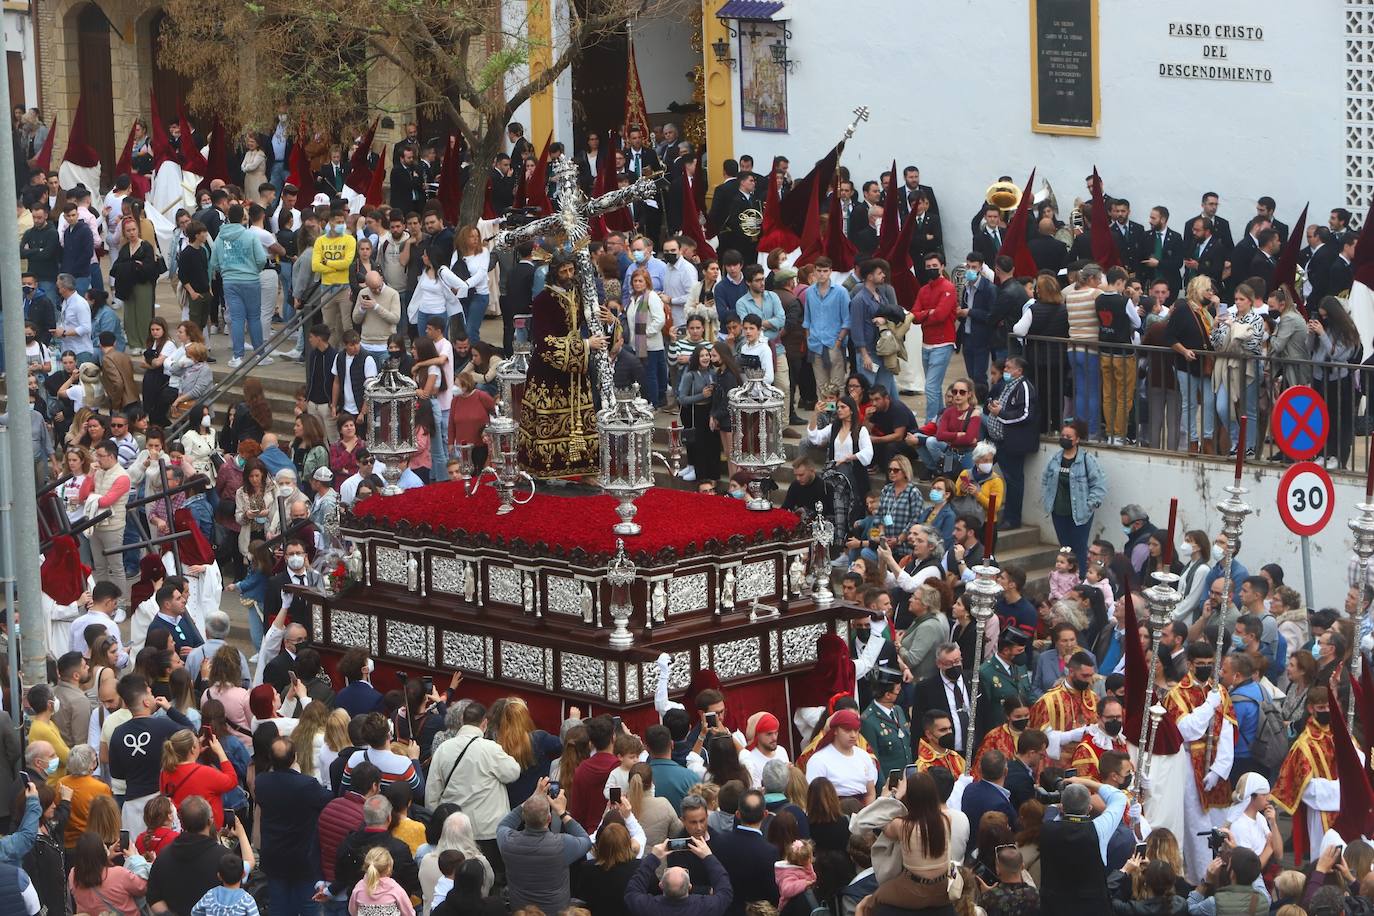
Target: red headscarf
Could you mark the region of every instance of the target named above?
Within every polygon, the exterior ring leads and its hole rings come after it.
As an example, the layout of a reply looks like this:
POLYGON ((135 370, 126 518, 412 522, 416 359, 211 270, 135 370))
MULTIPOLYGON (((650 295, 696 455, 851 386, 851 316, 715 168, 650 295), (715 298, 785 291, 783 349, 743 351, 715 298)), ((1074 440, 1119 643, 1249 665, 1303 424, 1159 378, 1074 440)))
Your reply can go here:
POLYGON ((155 554, 147 554, 140 559, 140 578, 132 587, 130 595, 130 608, 136 608, 154 595, 155 583, 165 578, 166 572, 160 556, 155 554))
POLYGON ((757 735, 772 732, 777 732, 780 728, 779 720, 771 713, 764 711, 754 713, 749 718, 744 732, 748 745, 748 749, 754 749, 757 745, 757 735))
MULTIPOLYGON (((179 538, 178 546, 182 563, 188 565, 208 565, 215 562, 214 550, 200 529, 189 509, 181 508, 174 511, 174 530, 178 532, 189 532, 189 536, 179 538)), ((167 549, 172 549, 169 541, 167 549)))
POLYGON ((81 562, 79 548, 75 539, 69 535, 56 535, 46 553, 40 571, 42 591, 60 605, 72 604, 77 601, 86 590, 86 585, 91 569, 81 562))
POLYGON ((844 639, 833 633, 827 633, 817 639, 817 658, 811 674, 794 686, 794 702, 799 706, 829 706, 831 698, 837 694, 852 695, 855 689, 856 669, 844 639))

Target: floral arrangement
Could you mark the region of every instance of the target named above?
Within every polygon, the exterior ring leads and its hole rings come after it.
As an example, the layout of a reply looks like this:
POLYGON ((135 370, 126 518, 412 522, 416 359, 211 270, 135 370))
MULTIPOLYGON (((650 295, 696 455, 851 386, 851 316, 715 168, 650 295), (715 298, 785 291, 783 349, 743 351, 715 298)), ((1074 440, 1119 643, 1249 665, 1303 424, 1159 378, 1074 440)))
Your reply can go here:
MULTIPOLYGON (((495 514, 500 501, 493 487, 483 486, 470 498, 459 481, 433 484, 390 497, 375 495, 354 507, 354 523, 394 530, 411 528, 475 543, 496 543, 551 555, 582 554, 592 558, 610 557, 615 551, 616 498, 606 495, 572 496, 536 493, 531 502, 502 517, 495 514)), ((742 501, 721 496, 654 487, 636 502, 642 534, 626 540, 626 548, 639 558, 669 553, 679 556, 773 540, 785 540, 806 536, 798 515, 780 508, 765 512, 749 511, 742 501)))

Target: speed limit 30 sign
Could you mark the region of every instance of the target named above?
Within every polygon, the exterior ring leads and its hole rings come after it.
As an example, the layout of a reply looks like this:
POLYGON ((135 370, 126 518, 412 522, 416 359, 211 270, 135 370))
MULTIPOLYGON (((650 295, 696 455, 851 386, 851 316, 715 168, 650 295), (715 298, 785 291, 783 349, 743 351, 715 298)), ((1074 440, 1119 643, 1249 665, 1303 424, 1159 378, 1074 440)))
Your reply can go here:
POLYGON ((1290 466, 1280 481, 1277 497, 1278 511, 1288 529, 1295 534, 1305 537, 1315 535, 1326 526, 1330 519, 1334 508, 1334 490, 1331 478, 1323 467, 1313 462, 1299 462, 1290 466))

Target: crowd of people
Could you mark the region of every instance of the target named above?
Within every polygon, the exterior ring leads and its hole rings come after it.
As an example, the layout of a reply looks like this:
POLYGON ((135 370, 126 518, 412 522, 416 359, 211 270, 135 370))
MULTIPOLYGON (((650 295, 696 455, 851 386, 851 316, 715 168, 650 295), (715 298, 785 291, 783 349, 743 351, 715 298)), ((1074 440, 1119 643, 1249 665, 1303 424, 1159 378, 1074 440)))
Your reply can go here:
MULTIPOLYGON (((785 159, 760 176, 747 156, 730 163, 708 213, 722 250, 705 256, 680 203, 705 169, 671 124, 607 152, 596 134, 573 157, 589 191, 608 153, 622 182, 665 170, 668 207, 632 207, 633 228, 591 243, 601 303, 622 327, 607 346, 618 388, 630 384, 687 428, 685 482, 741 499, 748 479, 732 466, 728 395, 754 364, 787 396, 788 419, 805 442, 782 501, 790 509, 848 500, 834 566, 843 600, 869 611, 850 639, 823 637, 790 722, 729 695, 703 670, 679 706, 659 693, 654 720, 631 726, 607 714, 538 723, 518 695, 487 705, 424 676, 393 682, 359 646, 327 666, 314 639, 308 596, 337 516, 383 485, 367 443, 366 382, 389 364, 417 381, 417 450, 399 483, 409 489, 471 473, 487 461, 483 432, 501 397, 498 369, 524 339, 523 317, 545 284, 556 239, 493 252, 499 219, 453 227, 433 200, 439 152, 410 125, 394 156, 390 207, 351 209, 344 187, 350 155, 314 136, 318 196, 306 203, 286 177, 286 123, 242 142, 239 182, 205 189, 164 244, 133 189, 146 143, 97 208, 89 188, 61 189, 56 172, 27 177, 21 212, 28 387, 45 537, 42 573, 51 677, 5 699, 0 754, 0 912, 311 914, 814 914, 1245 913, 1328 914, 1374 910, 1374 845, 1328 830, 1341 805, 1330 716, 1350 707, 1350 666, 1366 634, 1374 590, 1354 565, 1344 608, 1312 609, 1286 581, 1282 558, 1194 529, 1173 543, 1138 504, 1119 507, 1123 543, 1095 537, 1108 485, 1097 447, 1138 443, 1207 453, 1259 449, 1263 414, 1282 387, 1315 380, 1334 408, 1332 466, 1349 464, 1364 350, 1341 300, 1355 238, 1344 210, 1307 232, 1306 319, 1272 275, 1284 234, 1267 197, 1236 246, 1208 194, 1183 246, 1160 206, 1139 233, 1126 200, 1110 201, 1122 268, 1093 261, 1083 223, 1038 206, 1029 240, 1041 273, 1025 278, 1002 251, 1005 213, 989 206, 973 217, 971 250, 950 276, 935 194, 911 167, 892 188, 840 174, 835 192, 859 260, 847 271, 825 256, 791 267, 785 251, 759 252, 747 215, 792 182, 785 159), (1159 695, 1179 753, 1160 755, 1146 785, 1126 723, 1129 640, 1125 602, 1168 570, 1184 597, 1157 645, 1159 695), (1047 585, 1004 562, 997 615, 980 627, 963 592, 995 531, 1026 520, 1024 460, 1045 446, 1051 454, 1036 495, 1062 546, 1047 585), (261 379, 250 376, 221 418, 199 401, 214 387, 210 335, 228 333, 231 368, 254 352, 264 366, 273 323, 320 304, 320 315, 275 354, 304 364, 290 438, 280 434, 261 379), (874 257, 885 212, 918 222, 910 254, 922 281, 913 301, 899 303, 892 262, 874 257), (241 612, 251 646, 230 639, 241 612), (156 303, 165 274, 178 303, 156 303), (924 399, 906 384, 920 364, 924 399)), ((515 207, 538 158, 516 123, 489 177, 499 212, 515 207)))

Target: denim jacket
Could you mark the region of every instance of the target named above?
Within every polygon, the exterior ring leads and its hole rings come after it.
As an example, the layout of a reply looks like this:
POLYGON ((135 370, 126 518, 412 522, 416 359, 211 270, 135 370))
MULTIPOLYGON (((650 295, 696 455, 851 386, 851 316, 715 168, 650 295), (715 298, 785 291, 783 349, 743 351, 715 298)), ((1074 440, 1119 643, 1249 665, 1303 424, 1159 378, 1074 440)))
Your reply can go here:
MULTIPOLYGON (((1089 451, 1080 451, 1080 460, 1074 461, 1070 469, 1070 496, 1073 524, 1078 525, 1089 523, 1095 511, 1105 500, 1106 492, 1105 477, 1095 457, 1089 451)), ((1042 495, 1044 510, 1052 514, 1058 483, 1058 478, 1063 452, 1061 448, 1051 456, 1042 475, 1042 495)))

